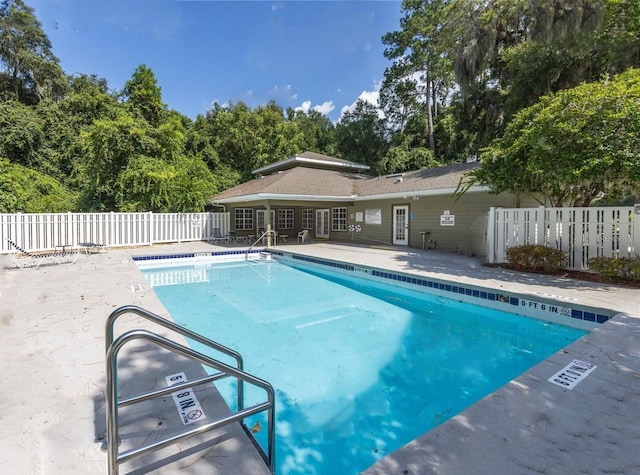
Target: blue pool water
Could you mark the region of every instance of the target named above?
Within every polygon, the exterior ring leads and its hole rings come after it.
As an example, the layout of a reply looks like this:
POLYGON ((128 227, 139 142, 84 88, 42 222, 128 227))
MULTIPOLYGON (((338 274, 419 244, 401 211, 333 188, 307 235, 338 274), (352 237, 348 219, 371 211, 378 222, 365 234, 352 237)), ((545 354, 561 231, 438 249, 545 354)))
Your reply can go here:
MULTIPOLYGON (((345 475, 358 473, 386 455, 438 425, 587 332, 445 299, 437 296, 297 264, 274 262, 229 263, 142 270, 158 296, 176 322, 242 353, 246 371, 270 382, 276 390, 276 461, 278 474, 345 475)), ((234 404, 233 385, 216 383, 232 408, 234 404)), ((264 400, 264 392, 247 390, 245 406, 264 400)), ((266 428, 264 417, 258 416, 248 423, 249 427, 259 419, 266 428)))

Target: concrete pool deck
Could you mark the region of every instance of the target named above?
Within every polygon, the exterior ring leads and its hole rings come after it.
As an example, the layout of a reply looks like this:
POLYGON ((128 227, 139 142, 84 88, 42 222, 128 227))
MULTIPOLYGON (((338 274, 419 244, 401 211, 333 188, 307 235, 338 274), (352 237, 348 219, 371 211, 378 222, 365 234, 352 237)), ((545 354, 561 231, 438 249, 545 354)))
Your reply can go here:
MULTIPOLYGON (((383 246, 358 246, 330 243, 289 244, 276 249, 530 295, 577 301, 582 305, 625 313, 604 324, 440 426, 393 453, 365 471, 366 475, 390 474, 601 473, 640 474, 640 290, 482 267, 480 260, 449 253, 383 246), (575 359, 584 360, 598 367, 571 391, 549 383, 547 379, 575 359)), ((130 249, 111 249, 104 253, 80 255, 75 264, 44 266, 38 269, 8 269, 0 273, 0 366, 3 382, 0 393, 0 473, 33 474, 106 473, 106 454, 101 450, 104 427, 105 372, 104 324, 108 315, 120 305, 137 305, 163 316, 168 315, 130 257, 224 249, 201 241, 130 249)), ((170 466, 150 461, 146 467, 125 465, 120 473, 254 474, 269 473, 241 432, 237 437, 220 435, 218 444, 180 456, 170 466)), ((131 328, 150 328, 135 317, 118 324, 119 333, 131 328)), ((138 368, 125 369, 142 382, 145 374, 138 368)), ((11 256, 2 256, 5 265, 10 264, 11 256)), ((204 399, 203 406, 209 408, 210 401, 204 399)))

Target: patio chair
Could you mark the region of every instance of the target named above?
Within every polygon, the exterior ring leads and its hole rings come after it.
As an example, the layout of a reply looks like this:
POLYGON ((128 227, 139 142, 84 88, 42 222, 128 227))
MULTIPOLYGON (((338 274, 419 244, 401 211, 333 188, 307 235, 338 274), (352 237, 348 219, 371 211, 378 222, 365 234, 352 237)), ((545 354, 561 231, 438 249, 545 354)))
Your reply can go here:
POLYGON ((85 254, 100 253, 107 251, 107 246, 104 244, 92 242, 81 242, 79 244, 80 248, 84 250, 85 254))
POLYGON ((42 263, 47 262, 54 264, 75 263, 79 253, 79 248, 73 252, 69 252, 65 250, 53 252, 30 252, 21 247, 11 240, 7 239, 8 243, 16 250, 13 254, 13 262, 15 266, 20 268, 33 267, 37 269, 42 263))
POLYGON ((297 238, 298 241, 304 244, 304 243, 308 241, 308 238, 309 230, 304 230, 298 233, 297 238))
POLYGON ((220 228, 213 228, 213 232, 212 236, 209 237, 208 241, 211 242, 217 243, 218 242, 228 242, 229 239, 228 236, 222 235, 220 228))

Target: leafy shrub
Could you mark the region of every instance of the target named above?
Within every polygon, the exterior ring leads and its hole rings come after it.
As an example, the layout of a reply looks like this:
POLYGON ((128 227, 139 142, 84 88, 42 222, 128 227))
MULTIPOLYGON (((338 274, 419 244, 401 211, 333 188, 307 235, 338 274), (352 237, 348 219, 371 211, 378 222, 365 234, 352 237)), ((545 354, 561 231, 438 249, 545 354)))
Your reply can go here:
POLYGON ((628 258, 619 258, 598 257, 589 259, 588 264, 589 268, 600 275, 609 278, 616 279, 640 281, 640 257, 628 258))
POLYGON ((568 260, 565 254, 560 250, 545 246, 539 245, 523 245, 510 248, 507 251, 507 260, 513 267, 522 270, 526 270, 552 272, 560 270, 567 266, 568 260))
POLYGON ((16 164, 11 163, 6 159, 0 157, 0 213, 50 213, 71 211, 75 209, 77 200, 75 195, 56 179, 32 169, 16 164))

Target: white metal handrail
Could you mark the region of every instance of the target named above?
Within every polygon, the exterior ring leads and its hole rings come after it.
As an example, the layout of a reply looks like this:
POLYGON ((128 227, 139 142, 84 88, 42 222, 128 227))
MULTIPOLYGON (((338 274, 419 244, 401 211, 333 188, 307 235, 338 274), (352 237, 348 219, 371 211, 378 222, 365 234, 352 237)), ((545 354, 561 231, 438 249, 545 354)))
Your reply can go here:
POLYGON ((273 235, 274 240, 276 237, 277 239, 277 235, 275 231, 271 230, 266 230, 257 238, 255 242, 252 243, 246 251, 245 256, 246 257, 248 257, 249 252, 252 250, 257 243, 262 241, 264 238, 270 234, 273 235))
MULTIPOLYGON (((236 368, 243 372, 244 366, 243 359, 240 353, 234 350, 174 323, 160 316, 140 307, 133 305, 126 305, 118 308, 111 313, 107 319, 105 326, 105 351, 108 351, 114 340, 115 323, 118 318, 126 314, 134 314, 144 318, 191 339, 231 357, 236 360, 236 368)), ((237 406, 239 410, 243 410, 244 392, 242 380, 238 380, 237 395, 237 406)))
POLYGON ((108 468, 109 475, 118 475, 119 465, 132 459, 235 422, 239 422, 249 437, 254 435, 246 428, 243 422, 245 418, 267 410, 267 429, 268 433, 266 454, 258 442, 254 440, 254 444, 261 454, 272 473, 275 473, 275 399, 273 387, 267 382, 250 374, 149 331, 140 329, 127 332, 114 340, 113 336, 113 323, 118 316, 127 313, 134 313, 146 317, 153 321, 164 320, 160 324, 217 350, 221 348, 239 356, 239 365, 242 366, 242 357, 234 351, 190 331, 136 306, 126 306, 118 309, 109 316, 107 323, 106 375, 107 383, 106 407, 108 468), (247 408, 243 408, 243 401, 239 399, 237 411, 229 415, 193 429, 144 446, 119 453, 118 446, 119 427, 118 422, 118 408, 133 404, 221 379, 227 377, 235 377, 238 381, 238 393, 244 382, 257 386, 266 392, 267 401, 247 408), (191 359, 217 370, 215 374, 123 399, 118 399, 118 368, 117 359, 120 349, 129 342, 138 339, 144 339, 172 352, 191 359))

